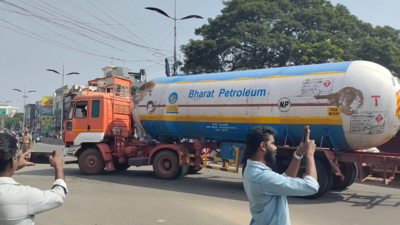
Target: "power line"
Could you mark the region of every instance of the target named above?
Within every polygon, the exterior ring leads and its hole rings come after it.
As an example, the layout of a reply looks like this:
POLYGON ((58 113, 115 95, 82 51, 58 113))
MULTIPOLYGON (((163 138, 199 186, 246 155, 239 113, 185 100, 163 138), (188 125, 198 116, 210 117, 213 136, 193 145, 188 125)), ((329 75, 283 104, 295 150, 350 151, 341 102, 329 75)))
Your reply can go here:
POLYGON ((56 83, 56 82, 50 79, 49 79, 38 73, 37 73, 34 71, 19 63, 15 60, 6 55, 1 52, 0 53, 2 55, 6 58, 18 65, 33 73, 38 76, 43 77, 45 79, 54 83, 56 83))
MULTIPOLYGON (((58 26, 62 26, 65 29, 69 30, 78 34, 86 37, 93 40, 119 50, 130 55, 132 55, 131 54, 121 49, 106 43, 101 41, 97 39, 95 39, 89 36, 84 34, 77 31, 71 30, 73 28, 57 23, 55 23, 46 19, 46 17, 38 17, 41 19, 51 23, 54 25, 58 26)), ((38 16, 34 14, 28 10, 22 7, 16 6, 12 4, 10 5, 17 7, 19 7, 18 8, 28 12, 29 13, 33 14, 34 16, 38 16)), ((146 59, 140 56, 136 56, 134 57, 139 57, 144 59, 146 59)), ((75 43, 80 45, 80 44, 75 42, 75 43)), ((149 61, 153 61, 151 60, 146 60, 149 61)), ((63 36, 64 38, 66 37, 64 36, 63 36)), ((159 51, 158 49, 157 51, 159 51)))
MULTIPOLYGON (((148 43, 141 38, 136 35, 122 25, 119 24, 118 21, 117 21, 113 18, 111 17, 106 13, 91 2, 88 0, 86 1, 88 2, 104 14, 115 22, 117 23, 123 28, 135 37, 141 40, 145 43, 150 47, 151 47, 148 43)), ((98 2, 102 5, 104 6, 101 2, 97 1, 98 2)))
MULTIPOLYGON (((87 11, 81 7, 72 2, 73 1, 68 0, 68 1, 75 6, 72 7, 76 8, 76 9, 81 11, 104 23, 106 22, 96 16, 87 11)), ((110 26, 109 26, 110 28, 115 30, 121 33, 121 34, 126 35, 126 34, 122 32, 118 29, 114 27, 110 26)), ((71 5, 67 3, 63 1, 66 4, 71 5)), ((89 3, 93 5, 92 3, 88 1, 89 3)), ((94 7, 96 7, 98 9, 95 5, 94 7)), ((136 35, 135 37, 137 37, 136 35)))
MULTIPOLYGON (((82 8, 78 6, 70 0, 67 0, 77 7, 77 9, 84 12, 101 21, 104 22, 104 21, 88 12, 82 8)), ((119 14, 112 10, 112 9, 109 8, 107 9, 113 12, 117 15, 121 17, 119 14)), ((149 46, 147 43, 137 36, 133 34, 134 36, 138 38, 144 42, 149 46)), ((94 5, 95 7, 108 16, 107 14, 94 5)), ((117 29, 112 27, 113 29, 118 31, 122 33, 121 31, 117 29)), ((116 23, 117 21, 112 18, 116 23)), ((65 3, 69 5, 68 3, 64 2, 65 3)), ((92 3, 88 1, 90 3, 93 5, 92 3)), ((103 4, 99 2, 101 4, 104 6, 103 4)))
MULTIPOLYGON (((106 23, 81 23, 84 24, 90 25, 107 26, 118 26, 122 25, 127 26, 131 26, 143 24, 155 23, 156 22, 165 21, 169 19, 164 18, 166 19, 161 19, 149 21, 133 23, 120 24, 106 23)), ((32 15, 15 11, 7 9, 1 8, 0 9, 1 10, 14 13, 23 15, 33 17, 32 15)), ((54 18, 52 19, 60 21, 65 22, 73 22, 73 21, 57 19, 54 18)))
POLYGON ((165 68, 160 69, 149 73, 147 74, 150 75, 151 75, 163 70, 165 68))
MULTIPOLYGON (((57 18, 60 18, 59 15, 64 16, 71 21, 75 21, 72 24, 83 30, 81 31, 77 31, 73 28, 65 25, 63 25, 57 22, 50 21, 55 18, 49 18, 39 14, 38 17, 37 12, 33 12, 25 8, 16 5, 11 3, 6 2, 6 3, 31 14, 54 25, 64 27, 62 28, 78 34, 83 36, 82 32, 94 32, 98 39, 100 35, 108 39, 125 43, 149 50, 151 50, 151 48, 141 45, 139 45, 123 39, 114 35, 110 34, 105 31, 90 26, 84 25, 85 21, 75 19, 68 14, 52 6, 45 3, 41 4, 35 3, 37 5, 33 5, 29 3, 23 2, 31 7, 50 15, 57 18), (58 11, 54 11, 55 8, 58 11)), ((78 7, 65 3, 79 10, 84 12, 86 11, 78 7)), ((85 37, 89 38, 88 34, 86 34, 85 37)), ((157 50, 160 51, 166 51, 164 50, 157 50)), ((72 23, 68 22, 66 23, 72 23)))
MULTIPOLYGON (((84 45, 82 45, 75 41, 62 35, 47 27, 38 22, 33 19, 28 17, 28 19, 29 19, 34 22, 38 24, 46 29, 51 31, 51 32, 55 33, 60 36, 74 43, 75 43, 80 46, 86 48, 90 49, 101 54, 104 54, 94 49, 88 47, 84 45)), ((10 7, 9 5, 8 7, 10 7)), ((101 61, 103 61, 102 59, 101 61)))
POLYGON ((182 25, 181 26, 180 21, 177 21, 179 25, 185 33, 186 34, 189 39, 190 37, 190 36, 186 31, 182 25))
MULTIPOLYGON (((37 10, 35 11, 1 0, 0 3, 5 3, 9 7, 13 7, 27 13, 22 13, 18 11, 6 10, 6 11, 19 14, 26 17, 34 22, 64 38, 82 47, 91 51, 76 48, 47 38, 37 33, 29 31, 18 26, 3 19, 0 20, 15 28, 0 25, 5 28, 29 37, 37 40, 63 48, 68 50, 86 54, 98 58, 114 59, 120 61, 136 64, 135 62, 156 62, 147 69, 151 71, 164 63, 164 58, 169 58, 170 56, 163 54, 162 51, 172 52, 165 50, 160 50, 160 49, 171 34, 172 32, 168 35, 157 49, 137 44, 121 38, 99 29, 92 26, 94 24, 74 18, 67 13, 41 1, 42 4, 28 0, 23 3, 37 10), (51 24, 55 26, 79 35, 121 51, 134 57, 143 58, 143 60, 138 60, 134 59, 130 60, 123 59, 107 56, 100 52, 92 48, 83 45, 53 30, 31 18, 32 17, 51 24), (152 60, 139 56, 135 56, 115 46, 117 45, 121 46, 121 44, 127 44, 140 48, 133 51, 146 50, 150 53, 153 52, 153 56, 160 59, 152 60), (102 38, 114 41, 116 43, 109 44, 102 40, 102 38), (22 31, 15 30, 17 29, 22 31)), ((114 20, 116 22, 127 31, 132 33, 124 27, 118 21, 114 20)), ((134 25, 131 21, 130 25, 134 25)), ((105 24, 107 23, 101 20, 105 24)))
MULTIPOLYGON (((3 25, 0 25, 1 26, 5 28, 21 34, 32 38, 37 40, 45 42, 56 46, 81 53, 87 54, 93 56, 97 56, 99 57, 111 59, 112 58, 115 60, 122 61, 126 61, 126 60, 112 57, 95 54, 79 50, 59 43, 48 39, 34 33, 30 32, 31 34, 36 35, 47 40, 49 41, 46 41, 32 36, 18 31, 11 28, 7 27, 3 25), (53 42, 55 43, 52 43, 53 42)), ((132 64, 136 64, 132 62, 131 62, 132 64)), ((1 18, 0 20, 2 20, 1 18)), ((131 61, 127 61, 129 62, 131 61)))
MULTIPOLYGON (((134 24, 128 20, 124 17, 122 16, 118 13, 114 11, 109 7, 107 7, 99 1, 97 0, 95 0, 111 11, 115 13, 115 15, 117 15, 126 21, 130 23, 129 24, 133 25, 150 36, 157 40, 161 42, 161 40, 160 40, 147 32, 134 24)), ((172 47, 171 45, 170 47, 172 47)))

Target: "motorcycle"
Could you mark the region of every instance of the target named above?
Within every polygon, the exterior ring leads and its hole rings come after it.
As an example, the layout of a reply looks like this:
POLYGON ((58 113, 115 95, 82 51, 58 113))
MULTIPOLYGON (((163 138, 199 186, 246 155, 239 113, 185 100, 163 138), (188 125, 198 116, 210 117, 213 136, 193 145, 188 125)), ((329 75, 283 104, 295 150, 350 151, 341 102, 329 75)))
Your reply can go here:
POLYGON ((22 137, 17 136, 16 138, 17 140, 17 148, 20 149, 21 149, 23 140, 22 137))

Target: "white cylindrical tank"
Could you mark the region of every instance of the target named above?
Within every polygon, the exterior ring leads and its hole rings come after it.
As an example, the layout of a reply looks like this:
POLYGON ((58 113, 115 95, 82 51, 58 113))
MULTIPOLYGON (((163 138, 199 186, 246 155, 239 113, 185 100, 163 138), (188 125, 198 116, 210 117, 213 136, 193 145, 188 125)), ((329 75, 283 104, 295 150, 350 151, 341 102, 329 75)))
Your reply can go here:
POLYGON ((273 127, 277 132, 275 139, 277 145, 287 144, 296 146, 300 143, 304 126, 309 124, 311 131, 311 137, 319 145, 342 150, 371 148, 383 144, 395 135, 399 128, 399 104, 400 88, 399 81, 385 68, 375 63, 364 61, 334 63, 266 69, 173 77, 166 77, 155 79, 143 85, 135 96, 133 106, 133 118, 138 127, 154 138, 167 139, 175 139, 189 138, 223 142, 228 141, 244 142, 248 131, 254 126, 265 125, 273 127))

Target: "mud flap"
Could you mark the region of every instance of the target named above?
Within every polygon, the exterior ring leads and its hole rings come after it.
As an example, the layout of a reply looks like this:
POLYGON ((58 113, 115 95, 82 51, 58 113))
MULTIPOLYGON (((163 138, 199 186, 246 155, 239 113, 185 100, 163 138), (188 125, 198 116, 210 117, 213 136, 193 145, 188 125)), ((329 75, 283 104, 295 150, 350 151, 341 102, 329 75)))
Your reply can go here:
POLYGON ((181 169, 181 173, 180 177, 186 176, 188 174, 189 170, 189 165, 185 163, 182 163, 181 169))
POLYGON ((114 162, 112 160, 110 161, 106 161, 106 171, 112 171, 116 170, 114 166, 114 162))

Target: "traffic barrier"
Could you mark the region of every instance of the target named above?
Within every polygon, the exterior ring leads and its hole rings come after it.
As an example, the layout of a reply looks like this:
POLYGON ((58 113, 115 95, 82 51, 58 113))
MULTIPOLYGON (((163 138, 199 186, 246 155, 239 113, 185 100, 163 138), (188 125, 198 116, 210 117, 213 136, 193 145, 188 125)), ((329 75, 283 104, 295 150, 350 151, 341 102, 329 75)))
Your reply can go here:
POLYGON ((45 137, 41 138, 40 142, 37 143, 41 143, 53 145, 64 145, 63 140, 58 138, 52 138, 45 137))

